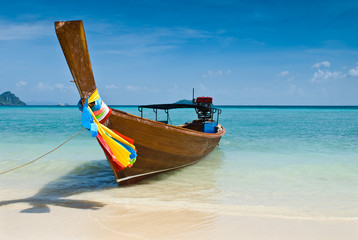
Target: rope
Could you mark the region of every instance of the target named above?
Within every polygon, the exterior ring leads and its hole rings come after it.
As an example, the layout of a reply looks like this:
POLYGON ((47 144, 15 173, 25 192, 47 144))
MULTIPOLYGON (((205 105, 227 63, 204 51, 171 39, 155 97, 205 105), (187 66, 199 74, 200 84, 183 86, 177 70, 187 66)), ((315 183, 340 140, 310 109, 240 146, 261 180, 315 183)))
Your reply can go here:
POLYGON ((78 132, 62 143, 55 148, 46 153, 39 157, 31 161, 19 166, 6 171, 0 173, 0 175, 10 172, 25 166, 35 162, 36 161, 51 153, 59 148, 82 132, 85 128, 82 129, 78 132))

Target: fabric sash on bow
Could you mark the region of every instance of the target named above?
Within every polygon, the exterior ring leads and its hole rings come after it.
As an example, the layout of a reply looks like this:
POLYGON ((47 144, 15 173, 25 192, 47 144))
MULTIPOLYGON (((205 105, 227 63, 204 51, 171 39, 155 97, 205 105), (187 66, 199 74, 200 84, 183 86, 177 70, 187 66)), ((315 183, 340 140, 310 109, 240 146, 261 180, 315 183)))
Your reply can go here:
POLYGON ((133 144, 135 141, 115 131, 108 128, 102 124, 110 116, 111 110, 101 99, 99 95, 97 89, 91 96, 87 98, 84 104, 82 114, 82 125, 88 129, 89 129, 93 137, 96 137, 99 143, 110 162, 117 172, 127 167, 131 167, 135 161, 137 156, 135 147, 133 144), (89 107, 89 103, 94 103, 94 107, 89 107), (104 121, 100 121, 104 119, 104 121))

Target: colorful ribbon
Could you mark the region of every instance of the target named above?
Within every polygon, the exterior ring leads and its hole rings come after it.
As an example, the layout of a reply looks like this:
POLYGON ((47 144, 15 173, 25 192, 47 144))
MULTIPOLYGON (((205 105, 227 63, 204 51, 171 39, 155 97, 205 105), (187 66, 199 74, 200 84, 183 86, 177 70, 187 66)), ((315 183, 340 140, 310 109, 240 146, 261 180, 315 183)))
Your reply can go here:
POLYGON ((82 114, 82 125, 90 130, 92 136, 97 138, 98 141, 103 150, 117 172, 127 167, 131 167, 135 161, 137 156, 135 146, 133 145, 134 141, 131 139, 117 132, 106 127, 101 123, 104 123, 111 113, 112 110, 102 101, 99 95, 97 89, 91 96, 87 98, 84 104, 82 114), (89 103, 91 103, 94 102, 94 106, 89 108, 89 103))

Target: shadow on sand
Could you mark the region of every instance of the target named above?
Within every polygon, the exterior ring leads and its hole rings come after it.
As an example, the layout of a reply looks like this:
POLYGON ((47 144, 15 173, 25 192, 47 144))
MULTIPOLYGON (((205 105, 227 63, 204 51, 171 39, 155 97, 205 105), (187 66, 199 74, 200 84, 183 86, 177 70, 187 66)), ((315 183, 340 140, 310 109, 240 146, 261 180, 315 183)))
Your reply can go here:
MULTIPOLYGON (((84 163, 61 177, 50 182, 45 185, 34 195, 28 198, 0 201, 0 207, 11 204, 22 203, 27 203, 33 207, 19 211, 22 213, 50 213, 49 205, 71 208, 96 210, 105 206, 105 204, 97 201, 70 199, 67 197, 86 192, 91 192, 118 187, 111 169, 106 159, 100 161, 93 161, 84 163)), ((204 159, 201 163, 195 164, 196 168, 185 168, 185 171, 178 170, 165 173, 154 176, 147 180, 141 181, 135 185, 143 185, 150 184, 154 181, 162 181, 177 174, 182 175, 182 185, 186 183, 189 189, 194 187, 192 183, 196 178, 210 189, 214 187, 215 176, 218 169, 223 163, 223 153, 219 148, 204 159)), ((198 191, 204 186, 198 185, 198 191)), ((173 192, 169 192, 168 195, 173 194, 173 192)))
POLYGON ((3 201, 0 202, 0 207, 11 204, 20 203, 28 203, 33 207, 19 211, 22 213, 46 213, 50 212, 49 205, 81 209, 87 209, 96 210, 106 205, 100 202, 84 200, 67 199, 67 197, 86 192, 98 191, 100 190, 118 187, 115 181, 111 170, 106 160, 94 161, 85 163, 63 176, 50 182, 45 185, 34 195, 28 198, 3 201))

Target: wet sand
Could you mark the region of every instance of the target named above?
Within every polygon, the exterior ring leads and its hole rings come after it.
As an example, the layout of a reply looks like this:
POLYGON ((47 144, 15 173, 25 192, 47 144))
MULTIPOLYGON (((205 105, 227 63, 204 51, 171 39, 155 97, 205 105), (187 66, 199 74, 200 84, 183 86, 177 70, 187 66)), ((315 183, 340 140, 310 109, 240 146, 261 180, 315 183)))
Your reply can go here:
POLYGON ((131 203, 119 204, 108 202, 96 209, 84 209, 55 206, 31 206, 27 203, 15 203, 0 207, 0 233, 1 239, 128 239, 232 239, 253 239, 257 240, 276 239, 293 240, 297 239, 312 240, 322 239, 329 240, 346 240, 358 239, 358 220, 316 220, 274 217, 246 216, 235 213, 215 211, 216 210, 206 211, 191 209, 190 206, 184 207, 142 205, 131 203))

